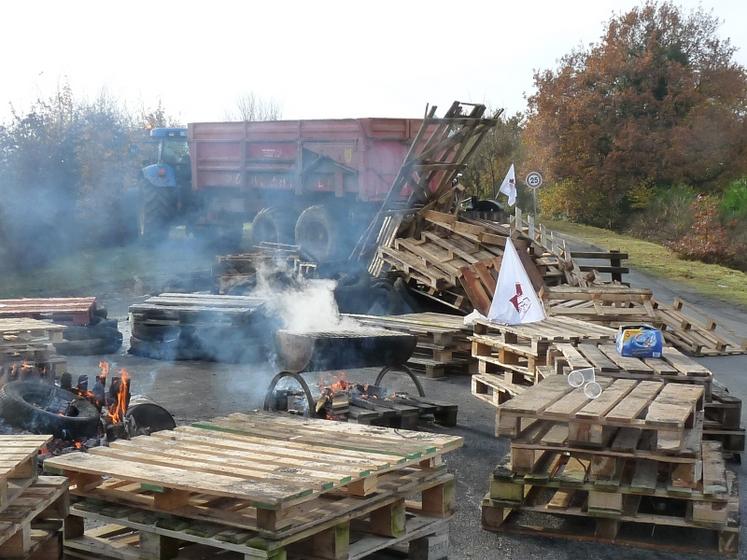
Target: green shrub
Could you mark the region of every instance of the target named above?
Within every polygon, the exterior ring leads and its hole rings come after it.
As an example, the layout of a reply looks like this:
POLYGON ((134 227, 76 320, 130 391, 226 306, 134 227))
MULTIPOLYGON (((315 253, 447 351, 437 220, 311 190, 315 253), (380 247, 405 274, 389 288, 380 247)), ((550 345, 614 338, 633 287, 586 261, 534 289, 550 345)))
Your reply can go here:
POLYGON ((721 202, 720 209, 723 216, 727 221, 735 220, 740 221, 747 218, 747 177, 743 177, 730 183, 724 192, 721 202))

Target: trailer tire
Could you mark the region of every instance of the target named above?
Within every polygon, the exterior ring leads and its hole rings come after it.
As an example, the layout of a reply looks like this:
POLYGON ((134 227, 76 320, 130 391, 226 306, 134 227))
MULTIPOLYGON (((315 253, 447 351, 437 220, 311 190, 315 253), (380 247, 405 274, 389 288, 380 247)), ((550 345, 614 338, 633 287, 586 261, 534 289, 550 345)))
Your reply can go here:
POLYGON ((99 414, 95 406, 85 399, 76 399, 75 395, 52 384, 23 381, 17 381, 6 384, 0 389, 0 416, 13 425, 39 433, 51 433, 58 437, 64 437, 68 439, 75 439, 94 436, 97 432, 99 423, 99 414), (39 403, 50 402, 54 398, 63 401, 75 401, 75 405, 78 412, 78 416, 66 416, 48 411, 34 404, 39 403))
POLYGON ((159 241, 167 237, 168 229, 177 209, 177 188, 144 186, 143 191, 143 197, 140 220, 140 234, 142 239, 147 242, 159 241))
POLYGON ((288 244, 293 242, 294 232, 294 216, 281 208, 277 207, 268 207, 261 210, 257 213, 252 222, 252 243, 256 245, 262 242, 288 244))
POLYGON ((339 234, 339 223, 334 220, 328 207, 323 205, 317 205, 306 208, 300 215, 295 226, 295 243, 300 246, 302 254, 309 256, 318 263, 323 263, 335 260, 340 254, 342 240, 339 234))

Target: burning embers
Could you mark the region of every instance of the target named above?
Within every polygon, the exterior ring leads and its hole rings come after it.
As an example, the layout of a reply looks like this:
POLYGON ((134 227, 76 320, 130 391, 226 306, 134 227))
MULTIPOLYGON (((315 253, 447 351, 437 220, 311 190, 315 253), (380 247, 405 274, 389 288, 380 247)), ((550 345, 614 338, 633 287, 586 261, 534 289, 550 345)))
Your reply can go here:
POLYGON ((123 425, 131 397, 130 388, 130 377, 126 369, 120 368, 118 376, 113 376, 107 392, 107 381, 110 375, 110 364, 103 360, 99 362, 99 374, 95 376, 95 382, 89 391, 89 379, 87 375, 79 375, 76 386, 72 387, 72 377, 68 374, 64 374, 61 378, 61 388, 87 400, 96 408, 100 415, 103 429, 109 440, 125 436, 126 431, 123 425))
MULTIPOLYGON (((389 395, 386 389, 373 385, 349 382, 345 371, 333 373, 331 378, 327 376, 319 377, 316 391, 311 391, 314 402, 313 416, 333 420, 347 420, 351 406, 373 410, 376 406, 373 401, 379 401, 396 398, 396 394, 389 395)), ((274 396, 279 408, 295 414, 307 414, 309 410, 309 402, 304 392, 284 389, 277 389, 274 396)))

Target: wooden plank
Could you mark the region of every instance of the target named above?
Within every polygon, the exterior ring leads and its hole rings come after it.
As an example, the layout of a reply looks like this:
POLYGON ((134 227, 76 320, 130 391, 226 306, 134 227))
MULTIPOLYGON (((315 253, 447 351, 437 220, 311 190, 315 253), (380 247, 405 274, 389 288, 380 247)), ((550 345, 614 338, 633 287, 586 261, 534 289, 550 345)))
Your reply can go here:
POLYGON ((620 367, 609 359, 598 347, 597 345, 591 344, 579 344, 578 349, 583 356, 590 362, 595 369, 601 372, 615 371, 619 371, 620 367))
POLYGON ((713 441, 703 441, 702 446, 703 489, 704 494, 721 494, 727 492, 726 468, 723 456, 721 443, 713 441))
POLYGON ((611 411, 607 413, 606 418, 617 422, 631 422, 639 417, 642 411, 647 408, 656 396, 663 388, 664 384, 659 382, 647 381, 642 381, 635 386, 611 411))
POLYGON ((620 369, 633 373, 653 373, 652 368, 648 366, 639 358, 621 356, 618 352, 614 344, 602 344, 599 347, 602 352, 613 362, 618 365, 620 369))
POLYGON ((587 368, 592 367, 592 365, 573 345, 565 343, 557 343, 555 346, 564 356, 571 370, 587 368))
POLYGON ((593 419, 602 418, 633 390, 636 385, 636 381, 624 379, 616 379, 612 384, 605 388, 601 395, 597 399, 589 401, 587 405, 575 413, 576 418, 593 419))
POLYGON ((671 383, 667 383, 651 404, 645 418, 647 425, 654 426, 682 428, 690 417, 694 414, 697 402, 703 398, 704 390, 702 386, 671 383))

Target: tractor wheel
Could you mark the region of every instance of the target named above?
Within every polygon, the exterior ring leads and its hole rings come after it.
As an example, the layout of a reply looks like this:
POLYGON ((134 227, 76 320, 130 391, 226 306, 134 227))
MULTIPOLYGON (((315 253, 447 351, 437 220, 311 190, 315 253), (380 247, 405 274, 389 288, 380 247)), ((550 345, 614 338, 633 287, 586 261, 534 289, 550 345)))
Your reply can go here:
POLYGON ((254 218, 252 222, 252 241, 255 245, 263 242, 289 244, 293 242, 294 233, 293 229, 295 217, 287 211, 278 207, 269 207, 261 210, 254 218))
POLYGON ((175 188, 160 188, 148 186, 143 188, 143 196, 140 220, 140 234, 142 239, 149 242, 159 241, 167 237, 170 224, 177 210, 177 192, 175 188))
POLYGON ((318 263, 324 263, 332 261, 339 257, 344 240, 340 237, 339 220, 334 220, 329 207, 322 205, 307 207, 300 215, 295 225, 295 243, 300 246, 302 254, 310 257, 318 263))

